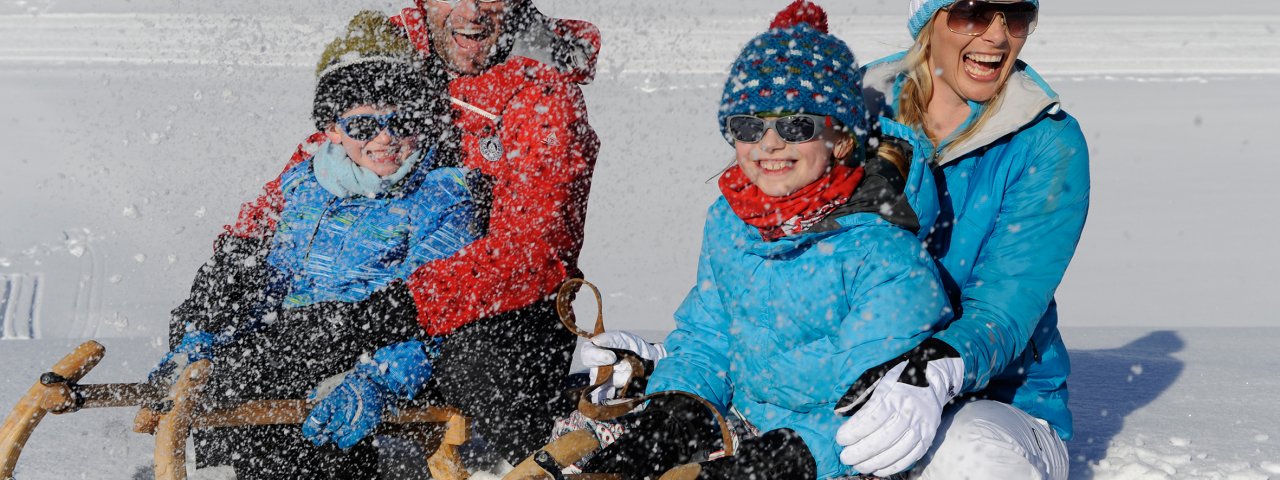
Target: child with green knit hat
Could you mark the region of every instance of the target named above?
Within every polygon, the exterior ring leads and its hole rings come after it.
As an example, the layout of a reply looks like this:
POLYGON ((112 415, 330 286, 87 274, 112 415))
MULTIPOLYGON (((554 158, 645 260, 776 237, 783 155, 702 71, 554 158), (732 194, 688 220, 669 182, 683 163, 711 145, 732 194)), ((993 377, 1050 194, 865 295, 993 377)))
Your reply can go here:
POLYGON ((406 278, 423 263, 452 255, 477 237, 476 210, 463 168, 458 168, 457 142, 450 123, 446 75, 437 62, 421 55, 383 13, 367 11, 354 16, 343 35, 327 46, 318 65, 312 118, 327 142, 281 175, 282 207, 274 235, 258 247, 260 262, 212 262, 199 272, 190 300, 173 312, 183 331, 181 339, 152 374, 152 381, 167 382, 187 363, 207 358, 215 363, 206 391, 212 402, 232 404, 240 401, 303 398, 325 379, 347 372, 332 390, 311 397, 318 402, 306 424, 221 429, 197 434, 198 456, 202 465, 231 464, 239 478, 313 478, 372 479, 378 477, 377 452, 370 434, 386 408, 398 400, 412 400, 430 376, 438 344, 422 335, 410 298, 376 304, 400 305, 404 311, 352 311, 354 303, 402 289, 383 288, 406 278), (228 277, 257 279, 250 282, 227 282, 228 277), (234 305, 241 308, 211 308, 207 305, 234 305))

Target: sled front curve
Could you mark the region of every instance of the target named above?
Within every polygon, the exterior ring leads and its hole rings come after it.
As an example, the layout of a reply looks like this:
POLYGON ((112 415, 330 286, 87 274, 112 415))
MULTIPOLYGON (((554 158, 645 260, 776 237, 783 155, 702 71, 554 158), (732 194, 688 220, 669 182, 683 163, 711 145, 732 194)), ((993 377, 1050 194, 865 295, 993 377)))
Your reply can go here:
POLYGON ((0 479, 11 480, 19 457, 32 432, 48 412, 54 412, 74 406, 69 404, 72 398, 68 385, 81 379, 98 364, 105 354, 105 348, 96 341, 86 341, 54 365, 50 372, 43 375, 20 399, 0 429, 0 479))

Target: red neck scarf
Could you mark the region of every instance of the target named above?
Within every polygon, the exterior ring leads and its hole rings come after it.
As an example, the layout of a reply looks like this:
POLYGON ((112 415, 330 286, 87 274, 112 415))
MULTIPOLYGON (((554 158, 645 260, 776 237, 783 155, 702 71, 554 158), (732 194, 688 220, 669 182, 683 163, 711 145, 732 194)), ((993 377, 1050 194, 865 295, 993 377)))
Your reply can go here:
POLYGON ((734 212, 747 223, 758 228, 765 241, 773 241, 786 236, 802 232, 820 221, 835 208, 846 203, 863 177, 865 170, 861 167, 853 168, 842 165, 835 165, 815 181, 785 197, 768 196, 746 178, 740 167, 735 165, 722 174, 719 180, 719 187, 734 212))

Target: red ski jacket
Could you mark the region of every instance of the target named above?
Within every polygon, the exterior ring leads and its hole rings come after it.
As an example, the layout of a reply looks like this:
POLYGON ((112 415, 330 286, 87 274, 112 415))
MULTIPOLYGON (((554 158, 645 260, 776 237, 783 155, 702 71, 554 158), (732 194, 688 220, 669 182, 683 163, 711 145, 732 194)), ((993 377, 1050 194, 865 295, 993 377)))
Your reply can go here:
MULTIPOLYGON (((508 59, 478 75, 457 77, 448 85, 455 109, 455 122, 461 131, 464 164, 493 178, 493 198, 487 234, 453 256, 425 264, 409 277, 408 284, 416 303, 419 323, 432 335, 442 335, 475 320, 521 308, 549 297, 566 278, 579 275, 577 262, 582 243, 588 194, 599 145, 598 138, 588 122, 585 103, 579 85, 591 81, 601 37, 595 27, 583 21, 548 19, 534 23, 531 29, 545 28, 517 41, 508 59)), ((279 178, 267 183, 261 197, 242 206, 236 223, 224 227, 229 234, 242 237, 268 237, 273 233, 282 204, 279 178)), ((430 52, 423 10, 409 7, 391 20, 404 28, 419 49, 430 52)), ((284 170, 307 158, 325 138, 319 131, 299 146, 284 170)))

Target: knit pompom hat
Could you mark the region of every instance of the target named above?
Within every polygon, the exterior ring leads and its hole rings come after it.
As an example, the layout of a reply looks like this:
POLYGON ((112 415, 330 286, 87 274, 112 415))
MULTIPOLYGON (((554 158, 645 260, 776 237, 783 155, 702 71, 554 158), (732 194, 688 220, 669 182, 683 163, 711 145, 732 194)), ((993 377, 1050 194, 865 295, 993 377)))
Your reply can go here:
POLYGON ((845 42, 828 33, 826 13, 820 7, 805 0, 797 0, 776 15, 768 31, 750 40, 733 64, 722 95, 718 117, 720 127, 726 140, 732 145, 733 141, 725 123, 729 116, 765 113, 805 113, 832 117, 857 137, 860 145, 865 144, 866 123, 861 94, 861 74, 855 57, 845 42))
POLYGON ((324 51, 316 69, 318 79, 313 106, 312 117, 318 130, 324 130, 344 112, 359 105, 396 105, 398 117, 414 119, 419 131, 408 133, 427 134, 433 125, 448 123, 447 76, 437 62, 420 54, 401 29, 390 22, 386 15, 375 11, 362 11, 352 18, 343 34, 329 44, 324 51))
MULTIPOLYGON (((918 37, 921 31, 924 27, 935 15, 940 10, 954 3, 957 0, 910 0, 909 8, 908 27, 913 39, 918 37)), ((1033 4, 1039 6, 1038 0, 1027 0, 1033 4)))

